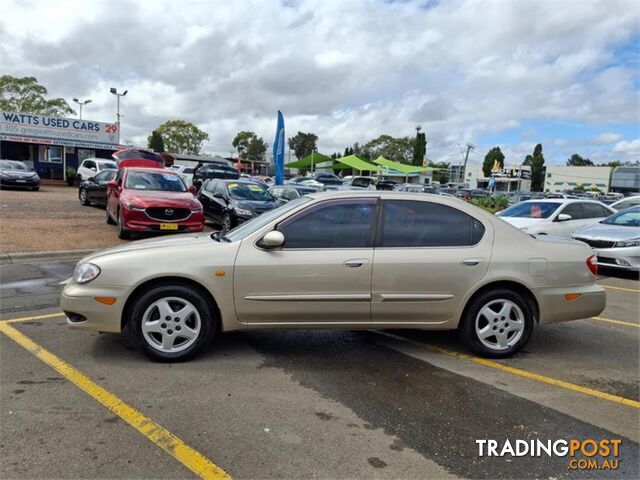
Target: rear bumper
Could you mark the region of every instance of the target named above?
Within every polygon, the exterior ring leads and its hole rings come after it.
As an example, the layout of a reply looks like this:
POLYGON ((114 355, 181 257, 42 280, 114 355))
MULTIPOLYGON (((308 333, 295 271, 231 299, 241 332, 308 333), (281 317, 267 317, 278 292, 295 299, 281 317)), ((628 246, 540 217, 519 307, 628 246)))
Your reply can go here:
POLYGON ((588 318, 599 315, 606 306, 606 293, 605 289, 595 284, 588 285, 553 287, 547 287, 536 289, 535 294, 538 300, 540 312, 539 324, 543 325, 572 320, 588 318), (565 294, 580 294, 579 298, 570 301, 565 298, 565 294))
POLYGON ((128 295, 127 289, 122 287, 93 287, 89 285, 79 285, 70 281, 62 291, 60 299, 60 306, 67 316, 67 325, 73 329, 119 333, 121 329, 121 321, 123 308, 128 295), (116 297, 116 302, 112 305, 107 305, 97 302, 95 297, 116 297))

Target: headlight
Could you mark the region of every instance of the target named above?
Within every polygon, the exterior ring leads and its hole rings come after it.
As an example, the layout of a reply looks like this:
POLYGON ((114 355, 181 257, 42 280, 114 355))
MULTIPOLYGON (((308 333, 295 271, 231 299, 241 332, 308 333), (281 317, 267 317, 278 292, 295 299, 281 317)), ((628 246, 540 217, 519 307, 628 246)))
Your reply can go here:
POLYGON ((253 214, 253 212, 252 211, 238 208, 235 209, 236 214, 243 216, 252 216, 253 214))
POLYGON ((129 202, 125 202, 124 204, 127 209, 140 211, 144 211, 145 209, 145 208, 129 202))
POLYGON ((199 212, 203 210, 202 206, 200 205, 199 205, 191 208, 191 212, 199 212))
POLYGON ((93 280, 98 277, 101 271, 99 267, 91 263, 83 263, 77 265, 74 271, 73 278, 74 282, 81 284, 87 283, 93 280))
POLYGON ((636 247, 640 246, 640 238, 636 238, 638 239, 634 239, 616 242, 615 247, 636 247))

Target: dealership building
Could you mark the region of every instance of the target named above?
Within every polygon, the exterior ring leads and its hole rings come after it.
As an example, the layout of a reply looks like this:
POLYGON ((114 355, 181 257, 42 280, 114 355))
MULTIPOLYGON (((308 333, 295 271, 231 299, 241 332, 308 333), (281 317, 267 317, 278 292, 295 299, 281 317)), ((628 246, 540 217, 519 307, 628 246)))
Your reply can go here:
POLYGON ((92 157, 99 158, 110 158, 113 152, 124 147, 119 144, 119 129, 117 123, 107 123, 75 118, 51 117, 31 114, 0 111, 0 159, 19 160, 34 168, 41 178, 52 179, 66 179, 66 168, 76 168, 84 159, 92 157))

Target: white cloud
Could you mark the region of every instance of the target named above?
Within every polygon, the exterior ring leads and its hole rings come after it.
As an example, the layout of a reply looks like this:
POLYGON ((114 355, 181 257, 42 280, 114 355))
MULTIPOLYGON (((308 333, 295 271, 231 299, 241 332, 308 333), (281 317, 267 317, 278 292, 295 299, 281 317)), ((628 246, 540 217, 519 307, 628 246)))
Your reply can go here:
POLYGON ((639 160, 640 158, 640 138, 630 141, 622 141, 616 144, 612 151, 625 155, 630 159, 639 160))
POLYGON ((604 132, 596 137, 594 140, 594 143, 599 144, 610 144, 622 140, 622 135, 618 133, 612 132, 604 132))
MULTIPOLYGON (((632 67, 616 64, 613 49, 639 34, 640 12, 634 0, 537 0, 510 2, 498 0, 459 0, 424 4, 418 1, 328 0, 217 2, 128 1, 118 0, 89 2, 65 0, 46 2, 0 0, 0 72, 16 75, 35 75, 56 96, 93 98, 84 115, 97 120, 113 120, 116 99, 107 92, 110 85, 131 92, 122 101, 123 135, 144 143, 151 129, 169 118, 183 118, 204 127, 211 137, 208 150, 228 154, 234 134, 241 129, 254 130, 271 144, 275 129, 275 111, 285 112, 288 133, 309 129, 320 136, 320 148, 329 154, 357 141, 362 143, 382 133, 411 136, 418 122, 427 132, 429 156, 444 159, 456 155, 457 143, 476 142, 485 135, 495 134, 531 119, 568 119, 596 124, 620 124, 638 122, 638 74, 632 67)), ((521 142, 505 147, 514 157, 531 152, 521 142)), ((609 131, 598 140, 604 145, 622 140, 609 131)), ((480 144, 476 156, 485 155, 480 144)), ((585 139, 584 144, 593 146, 593 139, 585 139)))

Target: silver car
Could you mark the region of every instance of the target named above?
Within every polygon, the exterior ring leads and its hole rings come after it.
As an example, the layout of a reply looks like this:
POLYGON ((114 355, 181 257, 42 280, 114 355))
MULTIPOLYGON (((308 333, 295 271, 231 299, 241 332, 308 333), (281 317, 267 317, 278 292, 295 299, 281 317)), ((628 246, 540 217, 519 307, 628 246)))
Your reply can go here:
POLYGON ((640 272, 640 206, 635 206, 621 211, 594 225, 577 230, 572 234, 573 238, 588 244, 595 249, 597 256, 597 263, 601 266, 640 272))
POLYGON ((595 256, 587 245, 568 239, 535 239, 481 209, 454 198, 389 191, 337 192, 310 193, 248 221, 223 235, 205 233, 135 242, 94 253, 81 260, 61 295, 61 304, 71 328, 109 332, 128 331, 144 353, 153 359, 168 361, 190 358, 208 346, 213 337, 232 330, 313 328, 368 329, 407 328, 458 331, 463 343, 476 353, 492 357, 507 357, 525 346, 537 326, 598 315, 606 305, 605 290, 596 284, 595 256))

